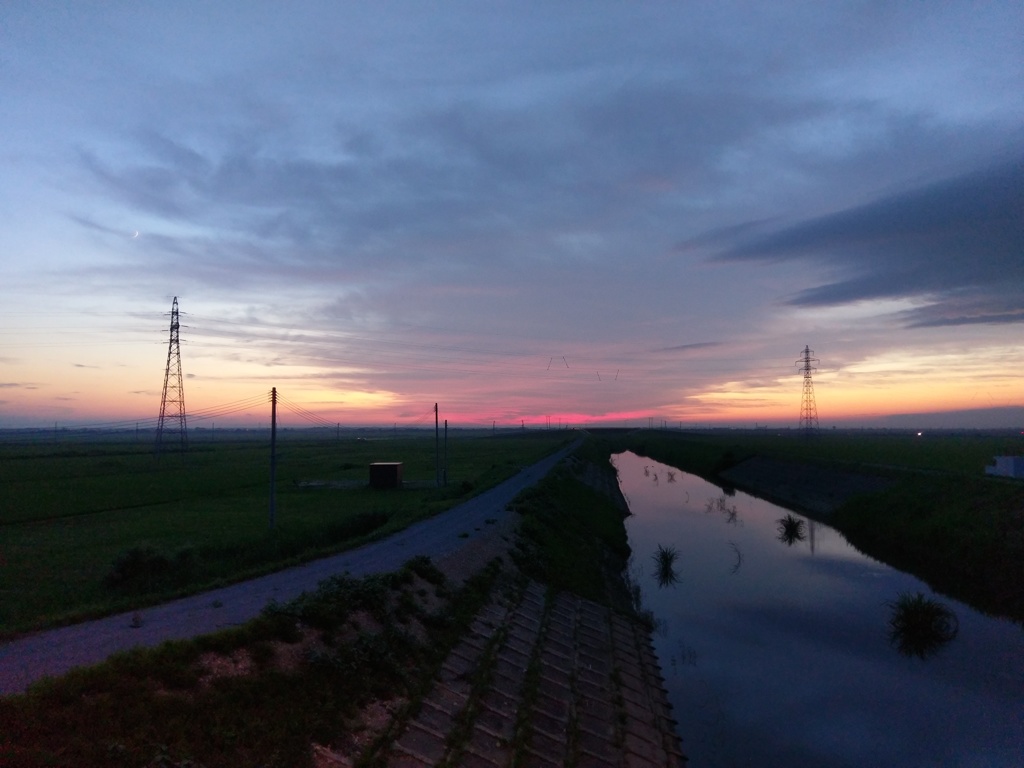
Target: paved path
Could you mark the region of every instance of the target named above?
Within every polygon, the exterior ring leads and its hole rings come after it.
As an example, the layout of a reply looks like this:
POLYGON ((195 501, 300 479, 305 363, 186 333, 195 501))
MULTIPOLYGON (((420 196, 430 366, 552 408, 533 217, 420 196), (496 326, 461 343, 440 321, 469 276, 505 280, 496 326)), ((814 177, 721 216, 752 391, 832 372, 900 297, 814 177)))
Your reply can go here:
POLYGON ((535 484, 575 447, 575 443, 525 469, 509 480, 446 512, 416 524, 384 540, 336 555, 244 582, 145 609, 30 635, 0 646, 0 695, 21 693, 32 683, 46 676, 57 676, 77 667, 97 663, 117 652, 141 646, 155 646, 167 640, 190 638, 237 625, 255 618, 270 601, 286 602, 317 585, 323 579, 346 572, 354 576, 394 571, 414 556, 425 555, 435 559, 453 553, 485 532, 489 518, 502 523, 510 514, 506 506, 522 490, 535 484))

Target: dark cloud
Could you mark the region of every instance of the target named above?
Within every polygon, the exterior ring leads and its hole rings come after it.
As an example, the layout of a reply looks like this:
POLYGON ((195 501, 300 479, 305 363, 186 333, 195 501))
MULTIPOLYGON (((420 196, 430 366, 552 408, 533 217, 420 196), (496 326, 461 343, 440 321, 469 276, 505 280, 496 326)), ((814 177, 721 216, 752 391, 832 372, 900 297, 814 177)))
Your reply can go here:
POLYGON ((818 264, 844 276, 840 279, 798 292, 788 303, 797 306, 832 306, 865 300, 922 298, 928 305, 902 314, 905 324, 912 326, 1018 322, 1024 320, 1024 157, 1004 164, 909 191, 743 241, 719 253, 719 261, 752 260, 770 262, 799 259, 818 264))
POLYGON ((686 353, 703 349, 714 348, 720 346, 722 342, 699 342, 662 348, 655 351, 660 352, 677 352, 686 353))

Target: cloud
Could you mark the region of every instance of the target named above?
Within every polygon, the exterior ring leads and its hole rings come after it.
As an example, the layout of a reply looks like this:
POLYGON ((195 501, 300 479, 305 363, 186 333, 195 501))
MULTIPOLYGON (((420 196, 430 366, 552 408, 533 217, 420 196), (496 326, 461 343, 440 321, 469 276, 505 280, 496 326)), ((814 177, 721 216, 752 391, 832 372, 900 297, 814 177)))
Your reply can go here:
POLYGON ((787 302, 798 307, 824 307, 871 300, 918 297, 928 300, 925 306, 899 314, 904 324, 912 327, 1024 321, 1024 158, 1016 158, 1006 163, 894 195, 744 240, 718 253, 717 261, 763 261, 803 260, 830 269, 839 279, 797 292, 787 302))
POLYGON ((655 351, 660 352, 674 352, 687 353, 703 349, 714 348, 720 346, 722 342, 699 342, 695 343, 685 344, 662 348, 655 351))

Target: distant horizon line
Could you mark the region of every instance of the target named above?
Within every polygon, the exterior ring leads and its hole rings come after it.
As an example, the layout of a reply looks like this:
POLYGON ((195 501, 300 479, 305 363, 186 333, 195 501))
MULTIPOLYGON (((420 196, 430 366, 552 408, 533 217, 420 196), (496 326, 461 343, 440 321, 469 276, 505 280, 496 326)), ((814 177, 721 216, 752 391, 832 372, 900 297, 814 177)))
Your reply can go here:
MULTIPOLYGON (((693 420, 663 418, 655 415, 567 420, 561 415, 531 417, 518 420, 446 421, 449 429, 554 431, 575 428, 672 429, 754 429, 803 430, 797 419, 770 419, 749 421, 732 418, 693 420)), ((820 430, 843 429, 910 429, 1007 430, 1024 429, 1024 404, 981 408, 854 416, 818 421, 820 430)), ((64 421, 22 417, 23 423, 4 425, 0 415, 0 432, 22 432, 87 431, 112 433, 155 432, 159 426, 159 418, 97 420, 71 419, 64 421)), ((276 426, 280 430, 332 431, 343 430, 433 430, 433 420, 402 424, 399 420, 383 421, 283 424, 280 415, 276 426)), ((219 427, 210 417, 197 416, 198 424, 186 424, 188 431, 220 431, 227 430, 254 431, 270 429, 269 418, 253 422, 235 422, 227 416, 219 427)))

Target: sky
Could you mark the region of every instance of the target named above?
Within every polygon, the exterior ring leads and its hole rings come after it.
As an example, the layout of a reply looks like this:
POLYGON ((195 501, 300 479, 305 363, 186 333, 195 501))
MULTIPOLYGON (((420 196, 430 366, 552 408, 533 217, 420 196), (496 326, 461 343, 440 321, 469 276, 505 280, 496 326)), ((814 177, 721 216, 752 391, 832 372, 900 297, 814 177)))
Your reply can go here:
POLYGON ((817 358, 811 377, 820 425, 1023 426, 1024 397, 1024 8, 1013 2, 343 2, 0 2, 0 427, 100 424, 158 417, 168 356, 171 301, 179 299, 184 400, 193 425, 267 422, 271 387, 288 403, 282 424, 432 424, 434 408, 453 425, 799 426, 805 347, 817 358))

